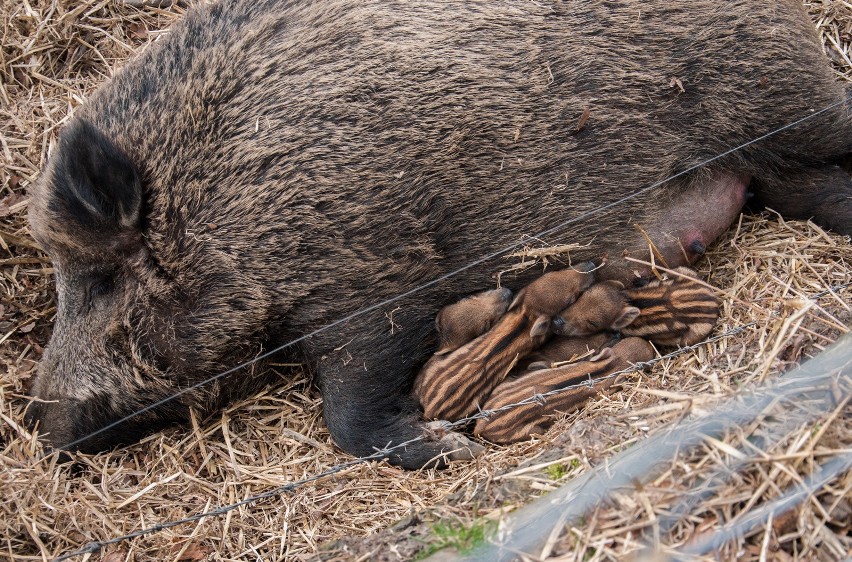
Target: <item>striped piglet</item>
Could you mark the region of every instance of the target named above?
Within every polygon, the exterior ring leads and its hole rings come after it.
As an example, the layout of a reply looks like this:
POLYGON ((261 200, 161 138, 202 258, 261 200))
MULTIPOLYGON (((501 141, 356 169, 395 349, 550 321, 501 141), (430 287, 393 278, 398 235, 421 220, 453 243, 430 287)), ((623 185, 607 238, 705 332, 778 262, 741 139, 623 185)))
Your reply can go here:
POLYGON ((718 315, 718 304, 713 291, 694 279, 695 273, 686 268, 678 268, 676 276, 627 291, 621 283, 612 281, 599 282, 585 290, 573 304, 560 312, 547 328, 544 317, 530 312, 552 310, 553 302, 542 302, 543 296, 557 294, 561 275, 549 274, 520 293, 511 306, 507 306, 511 293, 504 289, 480 293, 441 310, 436 321, 441 338, 439 350, 422 371, 416 382, 415 393, 422 402, 427 417, 455 420, 475 412, 485 401, 484 409, 498 408, 533 396, 588 380, 589 384, 507 412, 501 412, 477 423, 475 432, 488 440, 503 443, 519 440, 550 426, 554 412, 577 409, 590 397, 609 388, 615 380, 606 376, 632 363, 648 361, 655 354, 648 342, 634 336, 621 340, 616 330, 627 336, 640 334, 661 345, 690 344, 704 337, 712 328, 718 315), (522 354, 544 341, 550 331, 556 334, 547 344, 518 361, 522 354), (508 308, 514 310, 523 301, 527 314, 513 313, 501 318, 508 308), (465 379, 472 376, 477 384, 465 379), (493 324, 495 331, 486 333, 493 324))
MULTIPOLYGON (((544 275, 521 290, 503 315, 499 316, 500 305, 493 302, 489 313, 476 312, 484 317, 500 317, 489 331, 450 352, 458 340, 447 342, 443 334, 441 347, 419 372, 414 385, 414 394, 420 401, 426 418, 454 421, 474 413, 488 398, 493 390, 514 367, 517 361, 541 345, 549 334, 553 317, 573 303, 594 281, 594 263, 584 263, 577 268, 552 272, 544 275)), ((452 326, 462 311, 491 301, 474 296, 470 301, 458 303, 455 309, 443 309, 438 318, 442 334, 471 333, 468 326, 458 330, 452 326)), ((487 321, 473 325, 484 326, 491 323, 487 321)))

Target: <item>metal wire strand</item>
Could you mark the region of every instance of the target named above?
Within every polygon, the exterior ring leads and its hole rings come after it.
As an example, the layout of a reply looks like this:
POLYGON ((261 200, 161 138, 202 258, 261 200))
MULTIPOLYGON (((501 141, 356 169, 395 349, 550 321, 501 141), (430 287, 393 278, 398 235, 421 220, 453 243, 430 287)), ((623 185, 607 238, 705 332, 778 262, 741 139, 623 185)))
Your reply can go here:
MULTIPOLYGON (((118 426, 137 416, 155 409, 185 394, 250 366, 287 348, 360 316, 398 301, 455 276, 476 266, 510 252, 520 246, 525 238, 477 259, 459 268, 383 301, 366 307, 257 356, 236 366, 209 377, 135 411, 90 433, 57 447, 58 450, 71 450, 77 445, 93 437, 118 426)), ((821 109, 751 140, 732 148, 641 189, 616 201, 595 208, 559 223, 552 227, 533 235, 534 238, 544 238, 572 224, 634 199, 662 185, 737 152, 745 148, 828 112, 852 100, 851 95, 821 109)), ((39 457, 38 462, 59 451, 39 457)))

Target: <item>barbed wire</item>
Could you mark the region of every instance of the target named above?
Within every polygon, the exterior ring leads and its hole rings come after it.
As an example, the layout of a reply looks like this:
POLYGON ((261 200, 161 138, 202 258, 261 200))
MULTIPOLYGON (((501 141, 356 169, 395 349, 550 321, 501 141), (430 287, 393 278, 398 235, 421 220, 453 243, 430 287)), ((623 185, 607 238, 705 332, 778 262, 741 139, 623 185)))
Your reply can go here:
MULTIPOLYGON (((476 266, 510 252, 525 242, 526 236, 511 244, 479 258, 434 279, 375 304, 366 307, 333 322, 258 355, 253 358, 177 391, 166 397, 141 408, 93 431, 60 446, 53 452, 38 458, 37 463, 63 450, 69 450, 85 441, 112 429, 138 416, 166 404, 187 393, 246 368, 283 350, 360 316, 394 303, 462 273, 476 266)), ((600 206, 558 223, 554 226, 531 236, 533 238, 542 238, 555 233, 572 224, 632 200, 675 179, 679 178, 784 131, 795 127, 852 101, 852 94, 842 99, 800 118, 689 167, 666 178, 653 183, 613 202, 600 206)))
MULTIPOLYGON (((502 519, 498 536, 469 554, 459 558, 459 562, 508 562, 525 553, 532 557, 553 540, 559 531, 582 518, 617 490, 628 492, 642 487, 660 466, 670 466, 673 457, 694 449, 709 438, 721 439, 726 431, 759 420, 764 424, 786 423, 791 412, 790 406, 808 404, 808 410, 798 418, 810 420, 825 414, 832 404, 846 404, 852 391, 852 334, 847 333, 831 346, 815 357, 774 380, 757 385, 714 404, 711 414, 686 419, 683 415, 673 424, 667 425, 652 435, 549 493, 536 499, 502 519), (784 408, 784 414, 779 417, 768 412, 774 408, 784 408)), ((753 451, 742 455, 758 458, 759 452, 753 451)))
POLYGON ((814 300, 821 298, 827 295, 832 293, 836 293, 851 286, 852 286, 852 282, 848 282, 848 283, 837 285, 819 292, 807 298, 814 300))
MULTIPOLYGON (((396 451, 426 439, 423 435, 403 442, 377 450, 373 454, 340 463, 312 476, 276 487, 261 493, 230 504, 184 518, 156 524, 127 534, 102 541, 93 541, 78 550, 60 555, 53 562, 60 562, 74 557, 97 552, 107 546, 135 538, 151 534, 177 526, 216 516, 223 515, 238 508, 258 501, 290 492, 306 484, 318 481, 352 467, 372 461, 386 458, 396 451)), ((528 398, 493 409, 483 410, 454 422, 443 422, 442 427, 447 430, 465 426, 480 419, 486 419, 496 414, 531 404, 540 404, 548 398, 577 388, 592 387, 602 381, 641 371, 723 339, 736 335, 756 325, 758 321, 752 321, 735 327, 691 345, 683 347, 645 362, 637 362, 631 366, 594 379, 590 379, 548 392, 531 394, 528 398)), ((816 299, 852 286, 851 282, 830 288, 817 294, 816 299)))

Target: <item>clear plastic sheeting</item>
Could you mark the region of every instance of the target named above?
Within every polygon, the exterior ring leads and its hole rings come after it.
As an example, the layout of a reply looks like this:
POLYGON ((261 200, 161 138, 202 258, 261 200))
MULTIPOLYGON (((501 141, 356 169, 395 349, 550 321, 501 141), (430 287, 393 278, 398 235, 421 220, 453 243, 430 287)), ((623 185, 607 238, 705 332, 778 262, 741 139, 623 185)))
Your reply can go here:
POLYGON ((852 467, 852 452, 835 456, 825 463, 813 474, 807 477, 801 485, 793 487, 785 493, 782 497, 748 513, 735 522, 724 526, 716 533, 699 542, 693 544, 683 549, 683 553, 693 556, 705 554, 718 548, 725 542, 743 535, 754 528, 764 523, 774 515, 785 512, 805 500, 816 490, 825 485, 840 474, 852 467))
MULTIPOLYGON (((681 421, 606 461, 595 469, 508 515, 501 521, 497 535, 487 544, 456 560, 483 562, 511 561, 527 555, 532 559, 547 558, 550 543, 570 524, 574 523, 616 491, 629 493, 639 483, 648 481, 659 468, 670 463, 679 454, 690 450, 709 437, 719 437, 727 430, 747 424, 767 414, 769 410, 785 402, 800 403, 806 401, 811 405, 806 411, 791 413, 777 420, 775 428, 758 438, 768 447, 785 435, 784 429, 810 421, 848 398, 852 390, 852 334, 846 334, 823 353, 780 377, 720 402, 711 415, 681 421)), ((739 533, 763 524, 771 513, 802 501, 834 475, 841 473, 852 465, 852 454, 841 454, 827 461, 800 485, 786 492, 780 499, 754 508, 753 513, 743 514, 735 526, 723 527, 703 544, 690 546, 690 552, 682 552, 683 560, 710 549, 739 533)), ((684 495, 682 515, 688 514, 690 507, 715 490, 713 485, 684 495)), ((724 472, 734 472, 747 462, 741 460, 724 472)))

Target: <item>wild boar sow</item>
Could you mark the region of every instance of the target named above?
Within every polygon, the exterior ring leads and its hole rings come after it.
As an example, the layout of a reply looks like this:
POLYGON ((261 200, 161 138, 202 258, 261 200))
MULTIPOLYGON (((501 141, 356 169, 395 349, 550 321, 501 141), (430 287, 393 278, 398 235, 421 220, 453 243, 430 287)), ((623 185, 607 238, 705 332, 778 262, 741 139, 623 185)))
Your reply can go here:
MULTIPOLYGON (((845 104, 602 212, 584 215, 703 160, 844 99, 800 1, 651 0, 531 2, 261 1, 219 3, 196 9, 77 109, 31 193, 31 230, 55 262, 58 299, 55 329, 34 384, 30 414, 54 447, 69 443, 129 413, 273 347, 458 268, 473 259, 574 217, 586 217, 546 238, 550 242, 592 243, 576 260, 609 255, 598 277, 633 282, 636 267, 620 259, 624 252, 647 258, 647 241, 634 225, 640 225, 673 268, 693 260, 736 218, 748 194, 790 217, 809 217, 838 232, 852 233, 852 182, 839 164, 850 152, 852 125, 845 104)), ((324 399, 324 416, 336 444, 354 455, 422 435, 419 408, 410 395, 413 376, 434 349, 433 317, 459 294, 487 288, 498 262, 492 261, 310 338, 283 352, 313 368, 324 399)), ((207 412, 264 382, 253 370, 233 374, 74 445, 92 451, 137 438, 158 426, 186 419, 190 406, 207 412)), ((426 440, 395 451, 392 462, 418 468, 443 451, 443 442, 426 440)))

